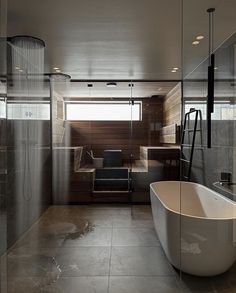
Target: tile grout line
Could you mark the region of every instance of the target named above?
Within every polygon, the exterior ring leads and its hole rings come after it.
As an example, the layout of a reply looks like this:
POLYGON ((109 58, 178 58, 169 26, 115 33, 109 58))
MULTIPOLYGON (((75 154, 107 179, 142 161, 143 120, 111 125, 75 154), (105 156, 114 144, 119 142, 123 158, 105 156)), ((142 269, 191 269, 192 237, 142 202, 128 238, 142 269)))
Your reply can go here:
POLYGON ((109 293, 110 289, 110 280, 111 264, 112 251, 113 239, 113 227, 114 229, 113 224, 114 215, 112 215, 112 222, 111 237, 110 252, 109 266, 108 279, 107 293, 109 293))

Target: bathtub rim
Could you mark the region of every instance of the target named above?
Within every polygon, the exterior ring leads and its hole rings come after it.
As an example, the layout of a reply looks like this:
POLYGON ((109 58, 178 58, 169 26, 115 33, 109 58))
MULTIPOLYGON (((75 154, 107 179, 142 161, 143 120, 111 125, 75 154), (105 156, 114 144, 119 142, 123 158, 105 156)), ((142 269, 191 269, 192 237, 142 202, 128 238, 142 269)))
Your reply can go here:
POLYGON ((177 215, 193 218, 197 219, 206 220, 223 221, 236 220, 236 215, 235 213, 235 217, 231 217, 227 218, 226 217, 222 218, 204 217, 196 216, 192 216, 192 215, 179 212, 175 211, 168 207, 167 206, 157 195, 153 186, 160 183, 170 183, 172 182, 182 184, 182 183, 192 185, 197 185, 202 187, 213 193, 217 196, 221 197, 221 198, 229 203, 234 206, 236 206, 236 202, 233 201, 227 198, 213 190, 201 184, 193 182, 183 181, 177 181, 169 180, 171 181, 165 180, 167 181, 157 181, 150 184, 150 188, 155 194, 155 195, 164 207, 169 211, 177 215))

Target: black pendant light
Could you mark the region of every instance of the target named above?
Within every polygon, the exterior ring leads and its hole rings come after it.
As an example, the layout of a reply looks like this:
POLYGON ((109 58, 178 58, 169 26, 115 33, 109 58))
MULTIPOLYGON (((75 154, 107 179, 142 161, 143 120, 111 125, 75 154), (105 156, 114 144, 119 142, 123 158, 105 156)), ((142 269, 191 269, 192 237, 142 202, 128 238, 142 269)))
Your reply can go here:
POLYGON ((211 149, 211 115, 214 111, 214 73, 215 63, 214 46, 214 16, 215 8, 209 8, 207 11, 209 15, 209 56, 208 77, 208 86, 207 107, 207 147, 211 149))

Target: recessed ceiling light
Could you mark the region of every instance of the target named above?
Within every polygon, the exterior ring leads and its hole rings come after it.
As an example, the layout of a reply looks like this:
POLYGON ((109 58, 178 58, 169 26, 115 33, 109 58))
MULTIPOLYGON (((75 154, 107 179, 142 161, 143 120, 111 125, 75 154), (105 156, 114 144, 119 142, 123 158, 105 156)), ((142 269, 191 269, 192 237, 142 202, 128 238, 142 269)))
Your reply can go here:
POLYGON ((16 66, 15 69, 18 70, 21 68, 18 66, 16 66))
POLYGON ((59 70, 59 68, 57 67, 52 68, 55 70, 59 70))
POLYGON ((179 68, 178 67, 174 67, 173 70, 177 71, 179 68))
POLYGON ((193 45, 197 45, 201 42, 197 41, 193 41, 192 43, 193 45))
POLYGON ((218 70, 218 67, 214 67, 214 70, 218 70))
POLYGON ((23 72, 23 70, 21 69, 19 69, 19 72, 23 72))
POLYGON ((173 69, 171 72, 174 73, 178 72, 177 71, 173 69))
POLYGON ((62 71, 58 69, 57 68, 56 72, 59 73, 62 71))
POLYGON ((204 36, 202 35, 200 35, 196 37, 196 40, 200 40, 204 39, 204 36))
POLYGON ((107 87, 112 88, 117 87, 117 83, 115 82, 108 82, 106 85, 107 87))

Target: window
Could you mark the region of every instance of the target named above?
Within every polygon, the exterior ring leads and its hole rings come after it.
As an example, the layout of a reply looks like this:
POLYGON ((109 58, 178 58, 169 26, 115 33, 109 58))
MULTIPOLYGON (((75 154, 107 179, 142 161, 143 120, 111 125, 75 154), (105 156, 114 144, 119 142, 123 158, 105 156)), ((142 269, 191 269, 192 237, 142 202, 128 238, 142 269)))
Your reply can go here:
MULTIPOLYGON (((225 101, 219 102, 216 101, 214 105, 214 112, 212 115, 212 120, 235 120, 236 118, 236 109, 235 105, 230 103, 230 102, 225 101)), ((207 107, 206 102, 193 102, 195 101, 189 102, 185 102, 185 113, 189 112, 191 108, 194 108, 198 110, 201 110, 202 114, 202 119, 205 120, 206 120, 207 111, 207 107)), ((190 120, 194 119, 194 115, 190 115, 190 120)))
POLYGON ((48 103, 8 103, 7 106, 7 115, 8 119, 13 120, 50 120, 50 104, 48 103))
POLYGON ((131 121, 129 120, 138 121, 142 121, 142 106, 141 102, 136 102, 132 105, 128 102, 77 102, 75 103, 66 103, 66 120, 90 121, 131 121))
POLYGON ((6 119, 6 102, 5 98, 0 98, 0 119, 6 119))

